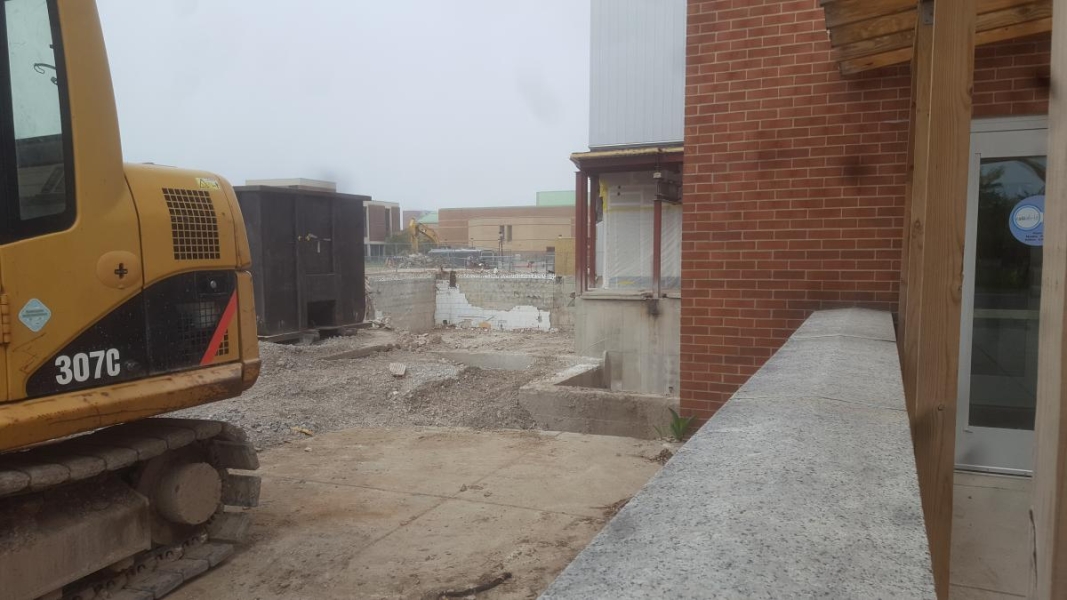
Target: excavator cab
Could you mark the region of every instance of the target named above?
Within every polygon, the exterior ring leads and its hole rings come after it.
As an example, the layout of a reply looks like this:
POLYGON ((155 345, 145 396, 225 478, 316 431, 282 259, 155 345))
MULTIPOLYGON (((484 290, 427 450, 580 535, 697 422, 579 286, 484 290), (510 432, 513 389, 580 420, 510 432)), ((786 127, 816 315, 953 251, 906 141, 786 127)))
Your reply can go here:
POLYGON ((229 472, 257 468, 255 452, 239 430, 223 423, 150 417, 238 395, 257 380, 259 362, 248 243, 236 196, 227 180, 211 173, 150 165, 124 164, 107 57, 95 4, 88 0, 6 0, 0 3, 0 597, 22 600, 75 597, 94 586, 152 588, 154 596, 219 561, 243 525, 228 516, 224 506, 254 506, 259 479, 229 472))
POLYGON ((233 188, 218 175, 165 167, 123 164, 116 112, 99 21, 92 3, 78 0, 7 0, 0 5, 0 185, 0 331, 3 347, 0 357, 0 452, 235 395, 256 380, 259 363, 251 290, 249 249, 233 188))

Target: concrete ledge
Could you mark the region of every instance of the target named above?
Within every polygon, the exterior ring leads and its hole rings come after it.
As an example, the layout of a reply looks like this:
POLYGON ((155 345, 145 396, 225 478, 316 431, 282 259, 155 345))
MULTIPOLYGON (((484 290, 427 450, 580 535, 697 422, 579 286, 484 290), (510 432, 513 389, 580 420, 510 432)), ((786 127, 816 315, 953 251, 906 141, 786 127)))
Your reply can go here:
POLYGON ((534 381, 522 387, 519 392, 519 402, 543 429, 580 433, 653 439, 659 436, 656 427, 667 430, 670 418, 668 408, 678 409, 678 398, 672 397, 642 394, 605 389, 603 362, 595 359, 586 360, 563 370, 550 377, 534 381), (582 382, 599 387, 575 387, 582 382))
POLYGON ((620 512, 541 596, 547 600, 598 598, 935 598, 934 587, 890 315, 858 308, 816 313, 620 512))

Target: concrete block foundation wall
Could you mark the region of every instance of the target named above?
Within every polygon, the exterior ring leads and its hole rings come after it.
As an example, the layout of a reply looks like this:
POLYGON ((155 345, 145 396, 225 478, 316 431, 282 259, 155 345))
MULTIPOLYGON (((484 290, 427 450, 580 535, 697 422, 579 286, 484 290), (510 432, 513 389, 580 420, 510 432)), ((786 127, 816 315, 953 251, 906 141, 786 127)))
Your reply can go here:
POLYGON ((599 292, 585 294, 577 299, 575 315, 575 340, 577 353, 584 356, 601 357, 606 353, 612 374, 612 388, 639 393, 677 396, 679 388, 679 344, 681 300, 677 298, 664 298, 657 301, 636 296, 609 295, 599 292))
POLYGON ((373 313, 368 309, 368 317, 380 321, 387 318, 390 325, 396 329, 418 333, 428 332, 434 328, 434 314, 436 306, 436 295, 435 278, 433 274, 421 275, 390 275, 368 277, 367 292, 373 305, 373 313))
MULTIPOLYGON (((812 311, 857 305, 895 312, 900 277, 910 90, 909 68, 899 65, 843 79, 834 63, 819 0, 690 0, 688 5, 681 331, 681 407, 704 422, 771 356, 812 311)), ((1042 114, 1047 111, 1049 39, 1047 35, 982 47, 976 53, 974 112, 975 117, 1042 114)))
POLYGON ((457 278, 457 288, 450 288, 448 279, 438 280, 433 273, 401 273, 378 275, 368 278, 368 295, 373 305, 373 313, 368 309, 368 317, 380 321, 387 319, 390 326, 396 329, 419 333, 429 331, 437 326, 452 325, 478 327, 487 322, 492 329, 553 329, 569 331, 574 327, 573 278, 538 275, 462 275, 457 278))
POLYGON ((492 310, 507 310, 519 306, 533 306, 539 310, 551 313, 551 328, 563 330, 572 330, 574 326, 573 296, 574 286, 573 278, 558 278, 553 276, 535 275, 467 275, 457 277, 457 285, 471 305, 492 310))
POLYGON ((457 278, 457 287, 451 288, 447 280, 438 281, 435 319, 437 326, 452 325, 511 330, 529 329, 548 330, 553 329, 568 330, 573 327, 572 297, 573 282, 550 275, 465 275, 457 278))

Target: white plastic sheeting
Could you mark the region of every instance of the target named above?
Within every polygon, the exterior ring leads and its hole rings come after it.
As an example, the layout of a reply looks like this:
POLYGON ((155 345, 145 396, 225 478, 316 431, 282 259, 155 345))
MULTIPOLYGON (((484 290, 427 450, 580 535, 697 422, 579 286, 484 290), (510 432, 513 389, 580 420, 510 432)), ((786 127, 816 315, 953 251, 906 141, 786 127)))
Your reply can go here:
MULTIPOLYGON (((605 174, 600 177, 606 188, 604 220, 598 227, 598 247, 602 238, 604 245, 597 250, 598 273, 602 274, 602 287, 609 289, 651 289, 653 285, 652 276, 653 256, 654 210, 657 186, 651 172, 605 174)), ((661 285, 663 289, 680 289, 681 263, 682 206, 663 203, 662 234, 661 285)))

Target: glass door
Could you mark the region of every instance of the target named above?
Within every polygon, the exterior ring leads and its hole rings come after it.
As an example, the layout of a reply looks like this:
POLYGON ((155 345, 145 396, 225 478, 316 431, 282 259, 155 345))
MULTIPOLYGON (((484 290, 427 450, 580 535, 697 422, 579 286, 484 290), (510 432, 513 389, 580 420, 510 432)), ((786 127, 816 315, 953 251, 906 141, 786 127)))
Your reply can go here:
POLYGON ((1036 398, 1038 338, 1042 263, 1047 124, 1045 119, 1026 118, 976 121, 972 133, 972 153, 966 229, 960 353, 957 448, 957 465, 965 469, 1021 474, 1032 470, 1033 435, 1036 398))

